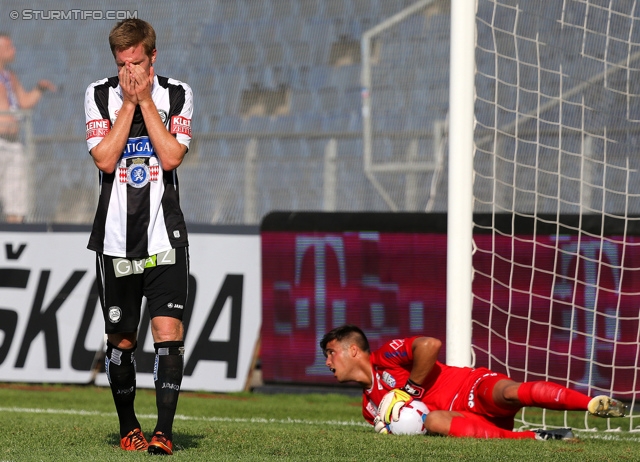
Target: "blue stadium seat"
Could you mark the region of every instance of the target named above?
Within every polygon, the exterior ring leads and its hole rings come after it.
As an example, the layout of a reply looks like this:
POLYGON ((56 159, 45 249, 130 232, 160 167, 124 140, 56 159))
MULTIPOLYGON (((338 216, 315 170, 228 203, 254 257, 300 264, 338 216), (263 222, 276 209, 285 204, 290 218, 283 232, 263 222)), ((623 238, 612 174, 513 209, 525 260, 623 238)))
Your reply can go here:
POLYGON ((295 131, 299 133, 316 133, 322 131, 322 116, 318 113, 307 113, 298 115, 296 120, 295 131))
POLYGON ((237 58, 236 64, 240 67, 250 65, 262 66, 264 62, 263 57, 263 51, 261 46, 258 42, 251 40, 246 40, 244 41, 233 42, 233 46, 235 50, 235 54, 237 58))
POLYGON ((242 128, 244 122, 242 117, 234 115, 225 115, 219 119, 217 126, 216 131, 222 133, 231 133, 240 132, 242 128))
POLYGON ((282 28, 280 27, 274 27, 274 22, 270 19, 259 19, 250 22, 251 31, 245 39, 249 38, 260 44, 263 44, 275 41, 281 40, 282 28))
POLYGON ((271 88, 290 87, 294 80, 294 70, 287 66, 277 65, 265 68, 265 75, 264 80, 266 88, 271 88))
POLYGON ((288 64, 292 66, 308 66, 312 65, 312 51, 309 42, 302 40, 297 40, 293 41, 282 42, 285 49, 285 59, 288 64))
POLYGON ((303 38, 312 46, 313 60, 314 64, 319 65, 328 64, 328 55, 331 45, 337 37, 333 20, 328 19, 315 19, 304 22, 303 38))
POLYGON ((335 68, 332 69, 330 83, 335 86, 341 89, 344 89, 357 86, 360 84, 361 72, 361 64, 353 64, 351 65, 346 65, 335 68))
POLYGON ((269 131, 270 126, 269 122, 269 118, 264 116, 252 116, 243 120, 241 127, 241 132, 258 133, 264 133, 269 131))
POLYGON ((342 102, 341 106, 342 110, 350 112, 354 110, 360 110, 362 106, 362 92, 361 87, 353 87, 347 88, 343 91, 342 96, 342 102))
POLYGON ((376 0, 379 4, 378 6, 381 19, 385 19, 390 17, 402 10, 403 8, 402 0, 376 0))
POLYGON ((326 66, 314 66, 309 69, 308 82, 309 88, 318 89, 323 87, 330 83, 330 69, 326 66))
POLYGON ((298 16, 300 13, 300 8, 301 2, 294 0, 266 0, 270 5, 271 12, 272 18, 278 21, 282 20, 284 18, 294 18, 298 21, 298 16))
POLYGON ((310 90, 304 89, 295 89, 290 91, 291 105, 291 111, 295 114, 302 114, 315 112, 319 109, 319 104, 317 101, 316 93, 310 90))
POLYGON ((339 108, 341 103, 340 99, 341 93, 337 87, 333 86, 328 86, 318 90, 318 96, 322 110, 324 113, 337 111, 339 108))
POLYGON ((426 23, 426 17, 422 14, 418 14, 408 17, 402 22, 402 26, 399 30, 404 37, 416 38, 414 37, 422 38, 426 37, 427 28, 425 27, 426 23))
POLYGON ((350 113, 346 112, 337 112, 325 114, 322 119, 322 127, 324 132, 349 132, 360 131, 361 127, 361 122, 356 111, 350 113))
POLYGON ((272 11, 270 2, 262 0, 263 1, 252 1, 246 2, 246 10, 245 19, 252 21, 267 19, 271 19, 272 15, 272 11))
POLYGON ((213 23, 203 23, 200 27, 200 34, 198 39, 198 44, 208 44, 212 43, 228 41, 228 24, 221 22, 215 22, 213 23))
POLYGON ((268 131, 272 133, 280 134, 284 134, 291 133, 295 130, 297 119, 297 115, 284 115, 280 116, 274 116, 269 118, 269 124, 268 131))
POLYGON ((342 18, 349 17, 353 12, 352 10, 353 6, 351 0, 324 0, 324 16, 328 18, 342 18))
POLYGON ((323 12, 323 7, 324 3, 323 0, 298 0, 298 15, 302 18, 317 18, 322 16, 323 12))
POLYGON ((196 48, 192 51, 197 53, 197 61, 192 61, 194 65, 202 67, 207 65, 218 68, 235 64, 237 60, 236 48, 229 42, 217 42, 208 46, 204 46, 196 48))
POLYGON ((379 15, 379 0, 351 0, 353 5, 353 16, 360 18, 377 18, 379 15))
POLYGON ((255 65, 250 65, 243 68, 248 87, 257 86, 264 86, 265 78, 265 69, 263 66, 255 65))
POLYGON ((247 14, 244 2, 236 0, 217 0, 217 7, 214 14, 217 21, 226 22, 237 20, 244 20, 247 14))
POLYGON ((240 42, 244 41, 255 40, 254 34, 256 30, 255 25, 257 21, 253 21, 239 20, 239 21, 228 22, 228 29, 227 40, 234 43, 240 42))

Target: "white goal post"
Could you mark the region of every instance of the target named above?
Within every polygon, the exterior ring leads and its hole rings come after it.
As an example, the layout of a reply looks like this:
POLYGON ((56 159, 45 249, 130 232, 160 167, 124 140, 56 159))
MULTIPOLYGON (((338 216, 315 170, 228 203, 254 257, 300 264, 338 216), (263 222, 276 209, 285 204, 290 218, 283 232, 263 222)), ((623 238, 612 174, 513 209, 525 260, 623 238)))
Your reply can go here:
POLYGON ((447 240, 447 287, 446 360, 447 364, 457 366, 472 366, 472 291, 472 251, 473 213, 473 150, 474 98, 475 8, 470 8, 467 0, 451 0, 451 27, 449 145, 447 240))
MULTIPOLYGON (((591 0, 520 1, 516 0, 477 0, 473 9, 466 0, 451 0, 451 38, 448 201, 447 363, 467 366, 473 361, 521 380, 551 380, 592 395, 607 394, 628 402, 632 410, 630 418, 610 421, 585 416, 582 430, 637 431, 636 397, 640 396, 640 220, 640 5, 637 1, 591 0)), ((523 426, 540 425, 552 426, 545 411, 541 416, 525 409, 519 418, 523 426)))

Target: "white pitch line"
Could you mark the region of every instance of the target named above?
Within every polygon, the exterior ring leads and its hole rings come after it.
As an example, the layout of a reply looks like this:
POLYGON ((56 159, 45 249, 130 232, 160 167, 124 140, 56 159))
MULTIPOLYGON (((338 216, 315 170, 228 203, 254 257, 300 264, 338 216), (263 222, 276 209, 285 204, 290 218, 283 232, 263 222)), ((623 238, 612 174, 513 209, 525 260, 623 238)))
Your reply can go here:
MULTIPOLYGON (((213 417, 195 416, 188 416, 176 413, 175 420, 190 421, 244 423, 269 424, 277 423, 287 424, 331 426, 340 426, 371 427, 371 425, 363 421, 339 421, 335 420, 325 421, 318 421, 303 419, 296 419, 288 418, 284 419, 250 418, 213 417)), ((20 413, 31 414, 49 414, 112 417, 118 415, 114 412, 104 412, 83 410, 61 409, 55 409, 8 407, 0 407, 0 412, 20 413)), ((640 435, 633 434, 629 433, 625 435, 624 432, 603 432, 585 431, 575 430, 580 438, 587 439, 595 439, 617 441, 626 441, 640 443, 640 435)), ((158 416, 154 414, 139 414, 138 418, 154 419, 158 416)))
MULTIPOLYGON (((246 423, 250 423, 271 424, 275 423, 288 424, 319 425, 324 426, 328 425, 337 426, 359 426, 370 427, 371 425, 363 421, 339 421, 335 420, 327 421, 316 421, 312 420, 287 418, 283 419, 251 418, 208 417, 200 416, 188 416, 176 413, 175 420, 190 421, 217 422, 246 423)), ((7 407, 0 407, 0 412, 47 414, 90 416, 110 417, 118 415, 114 412, 105 412, 81 410, 61 409, 54 409, 7 407)), ((156 418, 156 414, 138 414, 138 418, 156 418)))

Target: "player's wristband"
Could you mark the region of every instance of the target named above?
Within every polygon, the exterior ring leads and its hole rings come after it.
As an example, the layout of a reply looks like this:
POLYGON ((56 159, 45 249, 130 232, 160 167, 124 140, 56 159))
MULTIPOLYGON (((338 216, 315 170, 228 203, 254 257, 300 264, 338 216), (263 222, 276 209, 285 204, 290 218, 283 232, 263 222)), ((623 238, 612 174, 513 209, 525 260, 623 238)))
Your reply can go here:
POLYGON ((421 399, 424 395, 425 391, 423 387, 409 379, 402 389, 404 391, 415 399, 421 399))

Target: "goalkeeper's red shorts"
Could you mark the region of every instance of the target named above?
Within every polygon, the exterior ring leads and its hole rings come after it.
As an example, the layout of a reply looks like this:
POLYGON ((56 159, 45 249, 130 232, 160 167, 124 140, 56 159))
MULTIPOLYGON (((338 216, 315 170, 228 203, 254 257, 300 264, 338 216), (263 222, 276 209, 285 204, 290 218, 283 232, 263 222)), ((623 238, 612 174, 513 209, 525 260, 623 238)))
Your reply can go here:
POLYGON ((497 406, 493 399, 493 390, 497 382, 501 380, 513 380, 509 377, 500 373, 496 373, 484 368, 475 369, 468 381, 467 394, 458 398, 452 410, 457 411, 463 411, 481 415, 493 423, 501 428, 512 430, 513 428, 514 417, 520 408, 512 409, 497 406))

